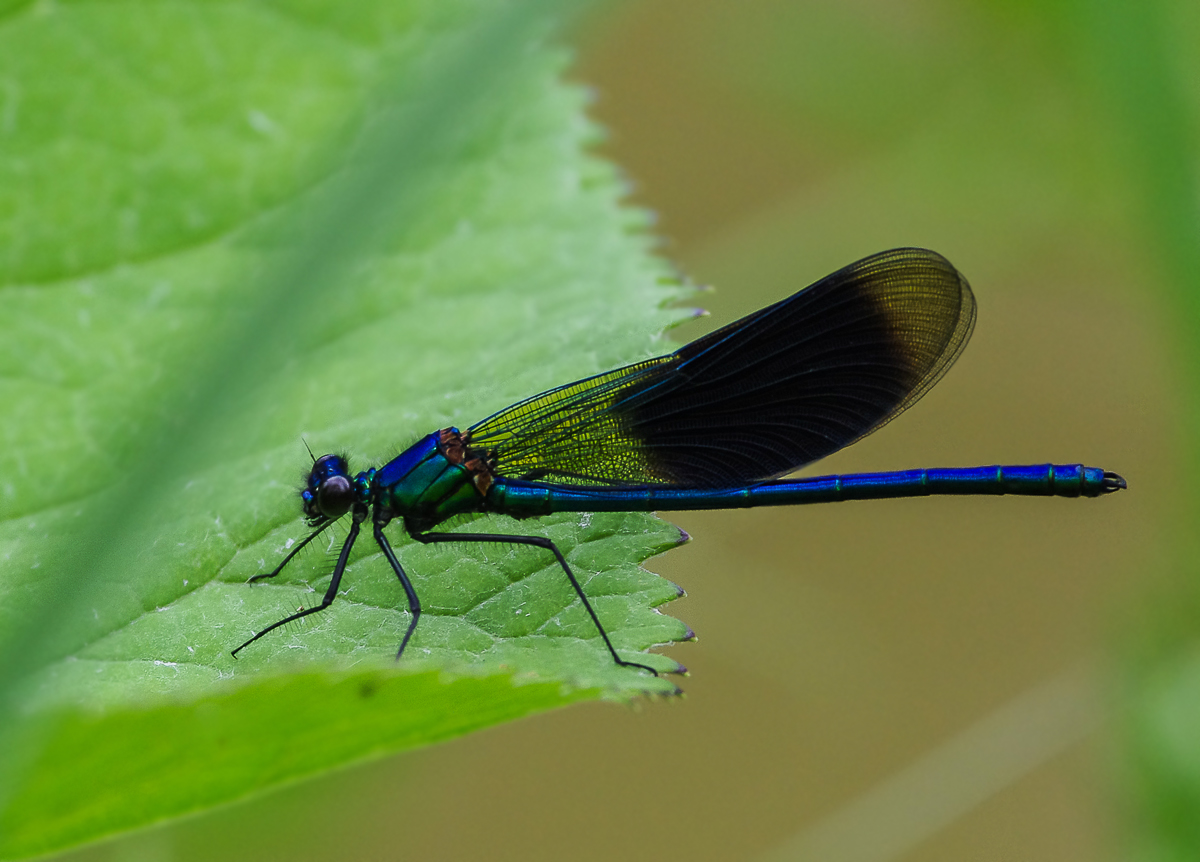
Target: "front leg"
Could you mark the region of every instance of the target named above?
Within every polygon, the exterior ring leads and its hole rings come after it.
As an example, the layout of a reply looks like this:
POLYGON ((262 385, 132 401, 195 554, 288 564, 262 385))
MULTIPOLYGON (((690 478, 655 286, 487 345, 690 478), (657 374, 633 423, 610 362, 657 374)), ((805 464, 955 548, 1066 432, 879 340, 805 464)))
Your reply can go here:
MULTIPOLYGON (((328 608, 336 597, 341 580, 345 571, 350 553, 357 538, 361 523, 365 515, 356 512, 346 539, 343 545, 328 588, 319 605, 307 609, 303 609, 284 618, 262 630, 233 650, 231 654, 236 660, 238 652, 270 632, 289 623, 328 608)), ((324 526, 305 541, 305 544, 326 528, 324 526)), ((266 577, 273 577, 282 567, 282 565, 266 577)), ((284 564, 293 556, 289 555, 284 564)))
POLYGON ((312 541, 329 527, 335 521, 327 520, 312 533, 296 545, 284 558, 273 571, 252 576, 247 582, 254 583, 260 580, 276 577, 294 557, 312 541))

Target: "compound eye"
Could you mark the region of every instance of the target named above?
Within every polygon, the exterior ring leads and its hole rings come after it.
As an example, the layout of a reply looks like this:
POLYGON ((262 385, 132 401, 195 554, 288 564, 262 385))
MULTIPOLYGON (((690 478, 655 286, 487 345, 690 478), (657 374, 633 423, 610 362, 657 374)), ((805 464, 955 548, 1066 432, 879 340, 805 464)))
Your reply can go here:
POLYGON ((334 475, 321 482, 317 492, 317 505, 322 514, 328 519, 333 520, 339 518, 349 510, 354 501, 354 490, 350 481, 346 476, 334 475))
POLYGON ((348 471, 348 465, 343 457, 333 454, 327 454, 316 460, 312 470, 312 476, 319 480, 340 474, 345 475, 348 471))

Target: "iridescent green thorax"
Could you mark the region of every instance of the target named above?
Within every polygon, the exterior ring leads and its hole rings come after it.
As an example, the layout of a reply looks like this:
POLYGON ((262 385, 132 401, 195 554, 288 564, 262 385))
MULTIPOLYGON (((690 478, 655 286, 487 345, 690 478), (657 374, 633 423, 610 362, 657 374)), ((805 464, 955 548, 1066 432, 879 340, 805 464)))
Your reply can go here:
POLYGON ((364 505, 369 505, 372 501, 371 497, 374 484, 375 476, 377 472, 376 468, 370 468, 369 470, 361 472, 355 477, 354 484, 355 495, 358 502, 364 505))
POLYGON ((457 429, 450 428, 430 435, 375 475, 380 501, 396 515, 404 518, 411 529, 427 529, 454 515, 483 510, 486 487, 490 482, 490 474, 477 458, 469 458, 457 429))

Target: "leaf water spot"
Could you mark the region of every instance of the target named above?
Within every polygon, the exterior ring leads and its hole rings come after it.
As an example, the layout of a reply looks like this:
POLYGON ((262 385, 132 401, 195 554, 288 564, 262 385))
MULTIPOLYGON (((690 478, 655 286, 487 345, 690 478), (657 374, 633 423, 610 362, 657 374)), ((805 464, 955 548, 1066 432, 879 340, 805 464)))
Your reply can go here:
POLYGON ((120 233, 126 237, 134 237, 138 232, 140 225, 140 213, 135 209, 125 207, 118 210, 118 220, 120 233))
POLYGON ((188 586, 189 582, 189 580, 188 579, 184 579, 183 582, 183 586, 188 586))
POLYGON ((186 647, 189 653, 193 654, 195 653, 195 649, 191 646, 186 647))
POLYGON ((171 292, 171 283, 167 281, 160 281, 155 283, 146 300, 147 304, 150 308, 156 308, 171 292))
POLYGON ((579 526, 582 528, 586 528, 591 525, 592 517, 592 513, 585 512, 580 516, 579 526))
POLYGON ((207 213, 202 209, 195 207, 185 207, 183 212, 184 222, 190 228, 197 229, 205 227, 210 223, 210 219, 207 213))
POLYGON ((78 324, 83 328, 89 328, 92 321, 90 312, 86 309, 79 309, 76 316, 78 324))
POLYGON ((289 550, 295 544, 295 540, 292 538, 288 538, 284 546, 284 551, 289 550))
POLYGON ((267 114, 260 110, 256 109, 248 109, 246 117, 247 123, 252 129, 265 137, 277 137, 279 132, 279 127, 267 114))

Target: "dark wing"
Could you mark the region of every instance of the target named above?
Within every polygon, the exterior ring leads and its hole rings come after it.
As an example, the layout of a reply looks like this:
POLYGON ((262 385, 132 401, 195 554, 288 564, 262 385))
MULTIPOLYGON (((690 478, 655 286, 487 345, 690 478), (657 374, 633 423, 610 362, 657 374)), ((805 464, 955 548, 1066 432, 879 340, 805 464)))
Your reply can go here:
POLYGON ((931 251, 911 248, 887 251, 856 262, 789 297, 688 344, 673 353, 550 390, 503 410, 468 430, 468 446, 494 451, 498 476, 586 484, 670 484, 705 487, 741 485, 785 474, 834 452, 881 427, 920 398, 945 373, 964 348, 975 322, 975 302, 968 283, 946 259, 931 251))

